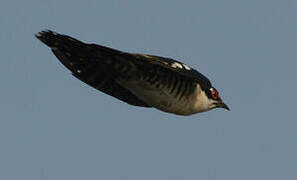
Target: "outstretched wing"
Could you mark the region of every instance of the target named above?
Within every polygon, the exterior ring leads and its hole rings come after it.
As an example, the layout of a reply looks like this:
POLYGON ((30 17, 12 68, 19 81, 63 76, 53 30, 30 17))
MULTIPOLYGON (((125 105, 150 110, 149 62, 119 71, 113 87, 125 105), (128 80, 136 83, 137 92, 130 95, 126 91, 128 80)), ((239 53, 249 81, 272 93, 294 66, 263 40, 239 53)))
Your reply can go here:
POLYGON ((61 63, 71 71, 73 75, 82 81, 95 88, 105 93, 132 105, 146 107, 151 107, 115 81, 116 77, 121 76, 125 76, 127 71, 131 70, 133 68, 133 64, 129 61, 129 57, 130 58, 134 59, 134 57, 126 53, 106 47, 94 44, 87 44, 68 36, 59 34, 51 31, 43 31, 36 34, 37 38, 51 48, 56 57, 59 59, 61 63))

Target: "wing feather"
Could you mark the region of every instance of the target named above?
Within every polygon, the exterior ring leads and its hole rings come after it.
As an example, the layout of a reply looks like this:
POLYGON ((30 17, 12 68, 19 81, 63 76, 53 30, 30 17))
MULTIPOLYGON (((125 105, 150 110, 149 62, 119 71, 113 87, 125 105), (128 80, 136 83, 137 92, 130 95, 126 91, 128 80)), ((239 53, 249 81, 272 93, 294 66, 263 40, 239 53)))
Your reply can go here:
POLYGON ((158 56, 143 54, 131 54, 133 55, 138 59, 141 61, 145 62, 145 63, 157 65, 161 67, 171 71, 179 74, 188 78, 193 79, 199 83, 204 85, 207 87, 212 87, 211 83, 208 78, 196 70, 185 64, 176 60, 169 58, 162 57, 158 56))
POLYGON ((123 55, 121 51, 116 50, 106 47, 94 44, 87 44, 68 36, 55 33, 51 31, 42 31, 35 36, 49 47, 50 47, 55 55, 63 65, 69 69, 75 77, 86 83, 91 86, 103 92, 127 103, 132 105, 146 107, 151 107, 141 100, 128 90, 116 82, 115 78, 126 72, 123 70, 129 68, 129 61, 122 62, 126 60, 123 55), (121 67, 121 71, 116 71, 114 67, 115 66, 119 68, 120 65, 125 66, 125 68, 121 67))

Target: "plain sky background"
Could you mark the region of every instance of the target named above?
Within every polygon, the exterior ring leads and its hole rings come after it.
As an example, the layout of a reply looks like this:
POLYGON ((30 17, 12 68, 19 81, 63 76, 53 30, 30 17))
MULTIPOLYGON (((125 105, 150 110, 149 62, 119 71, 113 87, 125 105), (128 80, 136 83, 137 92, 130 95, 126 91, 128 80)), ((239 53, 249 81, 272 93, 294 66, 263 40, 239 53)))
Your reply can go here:
POLYGON ((297 0, 291 0, 151 0, 94 0, 90 1, 74 0, 70 1, 52 0, 45 1, 37 0, 18 1, 14 0, 2 0, 0 8, 0 38, 1 50, 0 73, 1 88, 0 99, 0 180, 165 180, 297 180, 297 174, 297 37, 297 0), (195 68, 208 77, 221 94, 222 98, 231 108, 230 112, 220 109, 187 117, 173 115, 156 110, 129 106, 94 89, 74 78, 66 68, 62 66, 48 48, 33 36, 37 31, 48 29, 67 34, 84 41, 97 43, 130 52, 146 53, 169 57, 179 60, 195 68))

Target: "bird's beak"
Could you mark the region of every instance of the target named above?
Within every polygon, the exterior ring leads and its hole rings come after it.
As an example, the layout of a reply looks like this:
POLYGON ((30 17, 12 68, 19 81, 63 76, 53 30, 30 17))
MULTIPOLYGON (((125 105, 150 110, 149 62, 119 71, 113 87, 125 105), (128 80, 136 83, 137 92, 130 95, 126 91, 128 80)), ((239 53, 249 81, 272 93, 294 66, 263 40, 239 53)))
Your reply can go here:
POLYGON ((217 107, 219 108, 223 108, 229 111, 230 111, 230 108, 224 103, 222 102, 218 104, 217 107))

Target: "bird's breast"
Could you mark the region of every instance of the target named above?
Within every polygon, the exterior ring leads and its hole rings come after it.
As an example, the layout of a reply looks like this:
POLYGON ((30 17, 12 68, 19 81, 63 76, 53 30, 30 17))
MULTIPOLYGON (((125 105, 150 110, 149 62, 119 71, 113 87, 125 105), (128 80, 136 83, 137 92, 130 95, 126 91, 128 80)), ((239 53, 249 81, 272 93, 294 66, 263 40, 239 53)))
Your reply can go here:
POLYGON ((188 115, 193 114, 199 112, 195 108, 198 93, 197 84, 194 80, 184 77, 177 75, 172 72, 166 72, 157 71, 153 72, 140 75, 129 81, 123 80, 119 80, 120 84, 128 89, 140 99, 152 106, 163 111, 177 114, 182 115, 188 115))

